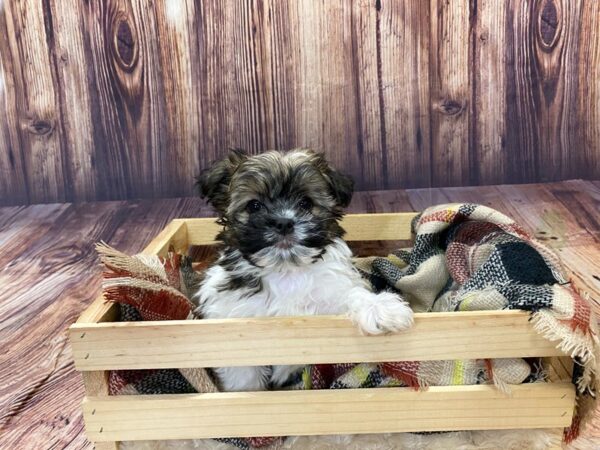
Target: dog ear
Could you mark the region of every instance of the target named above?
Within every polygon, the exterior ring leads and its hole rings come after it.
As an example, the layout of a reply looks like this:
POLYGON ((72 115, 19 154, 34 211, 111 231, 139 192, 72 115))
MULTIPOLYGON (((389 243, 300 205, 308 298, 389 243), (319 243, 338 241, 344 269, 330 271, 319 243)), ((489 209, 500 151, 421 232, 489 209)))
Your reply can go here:
POLYGON ((350 203, 353 195, 354 187, 354 182, 352 178, 332 168, 327 161, 325 155, 322 153, 317 153, 312 150, 308 152, 315 158, 314 164, 323 174, 328 180, 333 194, 339 207, 346 208, 350 203))
POLYGON ((353 195, 354 187, 354 182, 352 178, 334 169, 330 169, 329 172, 330 183, 334 194, 339 206, 346 208, 350 203, 353 195))
POLYGON ((232 176, 240 165, 249 157, 242 149, 230 149, 228 155, 223 159, 214 163, 210 168, 204 170, 197 178, 196 186, 198 187, 201 197, 206 198, 221 215, 224 215, 229 204, 229 187, 232 176))

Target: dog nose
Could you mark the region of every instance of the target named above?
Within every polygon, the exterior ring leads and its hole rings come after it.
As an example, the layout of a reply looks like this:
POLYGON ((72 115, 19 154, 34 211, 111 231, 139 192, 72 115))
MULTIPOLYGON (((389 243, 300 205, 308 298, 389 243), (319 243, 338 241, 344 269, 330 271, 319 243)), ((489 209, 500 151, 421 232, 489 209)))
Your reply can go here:
POLYGON ((286 218, 277 218, 274 222, 276 230, 283 234, 288 234, 292 232, 294 228, 294 222, 292 219, 286 218))

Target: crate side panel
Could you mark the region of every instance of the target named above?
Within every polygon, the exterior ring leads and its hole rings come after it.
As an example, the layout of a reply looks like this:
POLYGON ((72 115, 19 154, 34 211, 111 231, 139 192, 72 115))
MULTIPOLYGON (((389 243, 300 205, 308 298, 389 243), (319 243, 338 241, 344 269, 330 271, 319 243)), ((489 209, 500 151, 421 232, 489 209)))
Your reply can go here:
MULTIPOLYGON (((346 215, 342 220, 341 224, 347 233, 343 238, 348 241, 396 240, 407 240, 411 238, 411 221, 418 213, 404 213, 366 214, 354 214, 346 215)), ((187 225, 189 245, 208 245, 215 243, 215 237, 222 227, 215 222, 215 218, 202 218, 198 219, 183 219, 187 225)))
POLYGON ((377 336, 363 336, 349 319, 339 316, 276 317, 266 318, 124 323, 109 323, 92 325, 76 324, 70 330, 75 363, 78 370, 169 368, 239 366, 253 365, 404 361, 556 356, 563 355, 556 345, 539 335, 529 323, 529 314, 518 311, 481 311, 473 312, 416 314, 414 327, 404 332, 377 336))

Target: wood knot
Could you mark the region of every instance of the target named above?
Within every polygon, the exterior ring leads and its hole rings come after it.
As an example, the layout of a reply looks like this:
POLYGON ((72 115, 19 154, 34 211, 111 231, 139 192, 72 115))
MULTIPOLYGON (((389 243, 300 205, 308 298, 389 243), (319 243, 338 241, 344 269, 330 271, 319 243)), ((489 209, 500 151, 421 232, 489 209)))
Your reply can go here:
POLYGON ((28 131, 32 134, 41 136, 50 134, 53 130, 54 126, 51 122, 47 120, 37 119, 32 119, 29 123, 27 127, 28 131))
POLYGON ((57 246, 51 249, 48 249, 40 259, 39 264, 40 268, 45 269, 51 267, 61 268, 82 260, 89 254, 89 250, 77 246, 69 245, 65 245, 63 246, 57 246))
POLYGON ((127 71, 132 71, 137 62, 138 54, 138 45, 137 45, 135 32, 130 23, 126 14, 121 12, 115 19, 112 31, 113 35, 113 48, 112 48, 115 59, 121 68, 127 71))
POLYGON ((444 114, 451 116, 461 113, 464 107, 461 103, 455 100, 449 99, 444 99, 439 105, 439 111, 444 114))
POLYGON ((552 47, 555 43, 559 34, 559 13, 553 0, 546 0, 546 1, 541 9, 539 21, 539 34, 542 44, 547 47, 552 47))

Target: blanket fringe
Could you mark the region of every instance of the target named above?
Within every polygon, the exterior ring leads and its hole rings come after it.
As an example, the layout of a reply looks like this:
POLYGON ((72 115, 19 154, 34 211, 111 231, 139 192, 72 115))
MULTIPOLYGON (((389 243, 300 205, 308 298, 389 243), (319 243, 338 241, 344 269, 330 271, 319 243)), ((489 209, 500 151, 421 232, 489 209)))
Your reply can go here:
POLYGON ((492 380, 496 388, 502 392, 504 394, 509 397, 512 395, 512 390, 510 386, 505 380, 498 376, 493 372, 492 373, 492 380))
POLYGON ((594 350, 595 336, 591 335, 585 335, 580 332, 574 332, 570 329, 564 332, 563 327, 549 310, 541 310, 533 313, 531 321, 536 331, 541 334, 544 338, 557 343, 557 348, 569 355, 572 358, 580 358, 585 367, 584 374, 576 381, 580 392, 589 387, 596 372, 596 356, 594 350))
POLYGON ((508 396, 512 396, 512 391, 509 383, 505 379, 500 376, 496 370, 494 370, 493 364, 493 360, 489 359, 485 359, 484 361, 486 369, 488 373, 489 379, 491 379, 494 385, 497 389, 503 393, 508 396))
POLYGON ((152 255, 142 255, 130 256, 111 247, 103 241, 96 244, 95 248, 99 255, 104 266, 115 274, 106 273, 104 277, 119 276, 130 276, 157 282, 164 283, 168 281, 165 269, 158 256, 152 255))

